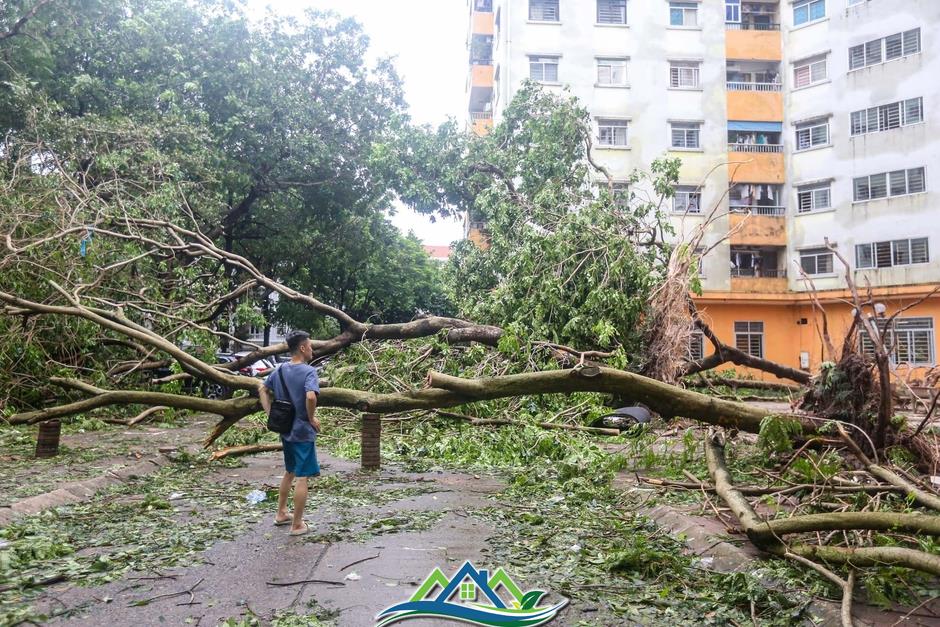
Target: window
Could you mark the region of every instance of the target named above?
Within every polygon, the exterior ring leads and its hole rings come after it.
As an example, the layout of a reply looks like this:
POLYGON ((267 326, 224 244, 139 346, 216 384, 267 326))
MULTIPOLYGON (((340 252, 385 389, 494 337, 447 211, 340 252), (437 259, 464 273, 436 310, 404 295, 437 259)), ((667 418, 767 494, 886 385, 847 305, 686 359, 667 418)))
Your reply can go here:
POLYGON ((740 23, 741 19, 741 4, 740 0, 725 0, 726 10, 726 17, 725 19, 726 23, 740 23))
POLYGON ((536 21, 543 21, 556 22, 560 20, 559 4, 559 0, 529 0, 529 20, 536 21))
POLYGON ((929 250, 927 238, 915 238, 860 244, 856 246, 856 268, 863 269, 883 268, 897 266, 929 263, 929 250))
POLYGON ((826 183, 797 187, 797 202, 798 213, 807 213, 824 209, 830 208, 831 204, 831 192, 830 194, 831 183, 826 183))
POLYGON ((682 214, 689 213, 701 214, 701 188, 692 186, 677 186, 673 200, 673 212, 682 214))
POLYGON ((921 45, 920 28, 869 41, 849 48, 849 69, 853 70, 868 66, 879 64, 905 56, 921 52, 921 45))
POLYGON ((911 365, 934 365, 935 361, 934 350, 935 342, 932 318, 899 318, 894 321, 895 353, 895 360, 899 363, 907 363, 911 365))
POLYGON ((696 362, 701 361, 704 357, 704 337, 702 331, 694 331, 690 334, 689 353, 690 362, 696 362))
POLYGON ((694 89, 700 86, 700 62, 670 61, 670 87, 675 88, 694 89))
POLYGON ((813 21, 824 18, 826 14, 825 0, 796 0, 793 4, 794 25, 797 26, 813 21))
POLYGON ((920 193, 925 191, 925 167, 911 169, 854 178, 854 202, 860 202, 893 196, 920 193))
POLYGON ((670 17, 670 26, 693 27, 697 26, 697 22, 698 2, 678 2, 672 1, 669 3, 670 17))
POLYGON ((763 358, 763 332, 764 330, 762 322, 734 322, 735 340, 735 347, 742 351, 756 357, 763 358))
POLYGON ((615 182, 612 184, 613 194, 613 202, 616 207, 623 208, 627 208, 629 205, 630 197, 629 182, 615 182))
POLYGON ((701 123, 672 122, 671 125, 671 147, 678 148, 696 149, 700 148, 700 135, 701 123))
POLYGON ((627 146, 628 134, 628 121, 615 119, 598 119, 598 144, 601 146, 627 146))
POLYGON ((800 264, 803 271, 808 275, 812 275, 829 274, 833 272, 833 252, 825 248, 815 248, 800 251, 800 264))
MULTIPOLYGON (((887 330, 887 320, 878 320, 875 326, 879 333, 885 334, 886 347, 889 351, 892 362, 896 364, 905 363, 914 366, 932 366, 936 364, 934 355, 935 340, 933 318, 927 317, 920 318, 897 318, 893 321, 892 328, 887 330)), ((866 356, 874 357, 874 346, 864 326, 859 336, 861 352, 866 356)))
POLYGON ((704 247, 697 247, 694 252, 694 258, 696 262, 697 268, 697 275, 700 279, 705 277, 704 266, 704 255, 706 251, 704 247))
POLYGON ((626 5, 626 0, 597 0, 597 23, 602 24, 627 24, 626 5))
POLYGON ((530 78, 535 81, 549 83, 553 83, 558 82, 558 73, 559 57, 555 56, 529 56, 530 78))
POLYGON ((818 146, 823 146, 829 144, 829 124, 828 119, 819 119, 799 124, 796 127, 796 150, 804 150, 818 146))
POLYGON ((851 132, 853 136, 869 133, 880 132, 923 122, 923 105, 922 98, 918 97, 885 105, 869 108, 851 113, 851 132))
POLYGON ((605 59, 599 58, 597 61, 597 85, 608 85, 612 86, 617 85, 621 86, 626 85, 626 69, 627 61, 624 59, 605 59))
POLYGON ((462 582, 460 585, 460 601, 472 601, 476 599, 476 585, 472 582, 462 582))
POLYGON ((797 88, 805 87, 823 82, 828 78, 827 59, 827 55, 821 55, 794 63, 794 87, 797 88))
POLYGON ((847 0, 847 6, 852 6, 856 5, 861 4, 866 1, 864 0, 847 0))

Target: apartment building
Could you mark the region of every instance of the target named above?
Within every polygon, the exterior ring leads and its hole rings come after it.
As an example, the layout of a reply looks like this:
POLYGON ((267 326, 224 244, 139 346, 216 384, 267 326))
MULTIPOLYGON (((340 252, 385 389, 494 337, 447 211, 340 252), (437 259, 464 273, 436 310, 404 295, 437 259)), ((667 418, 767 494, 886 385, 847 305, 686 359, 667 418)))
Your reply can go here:
MULTIPOLYGON (((703 293, 696 302, 720 338, 750 353, 795 367, 814 370, 823 358, 820 315, 810 294, 814 289, 825 308, 830 336, 839 344, 854 315, 841 261, 824 246, 827 239, 848 263, 857 285, 869 286, 884 317, 905 308, 891 329, 896 363, 919 374, 936 363, 940 296, 910 306, 940 284, 940 189, 930 176, 940 171, 940 83, 934 77, 940 75, 940 1, 921 0, 469 0, 468 124, 475 133, 486 133, 525 78, 539 81, 550 89, 568 88, 589 108, 595 124, 594 156, 619 179, 665 155, 683 159, 678 192, 671 208, 677 232, 688 233, 714 205, 727 214, 708 231, 706 244, 718 243, 701 262, 703 293)), ((693 354, 710 353, 708 344, 696 337, 693 354)), ((468 237, 479 239, 481 225, 467 224, 468 237)))

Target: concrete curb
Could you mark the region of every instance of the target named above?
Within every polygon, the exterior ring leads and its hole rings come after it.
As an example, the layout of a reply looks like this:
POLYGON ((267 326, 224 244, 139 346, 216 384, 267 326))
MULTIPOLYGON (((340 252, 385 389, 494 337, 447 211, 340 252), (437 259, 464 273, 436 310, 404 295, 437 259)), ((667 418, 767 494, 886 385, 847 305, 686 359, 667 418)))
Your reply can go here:
MULTIPOLYGON (((764 554, 748 543, 740 547, 723 539, 724 534, 718 528, 724 525, 715 520, 688 514, 667 505, 660 505, 639 511, 653 520, 661 527, 675 534, 684 533, 688 545, 701 558, 709 559, 708 569, 723 573, 728 573, 755 570, 755 563, 764 558, 764 554)), ((825 602, 817 599, 810 604, 810 614, 821 620, 824 625, 841 625, 841 609, 838 604, 825 602)), ((770 589, 782 590, 783 585, 778 581, 766 576, 760 576, 761 583, 770 589)))
POLYGON ((89 499, 104 488, 154 473, 172 461, 165 455, 160 455, 114 470, 109 470, 97 477, 65 484, 61 488, 42 494, 22 499, 8 506, 0 507, 0 528, 5 527, 19 518, 53 508, 85 501, 89 499))

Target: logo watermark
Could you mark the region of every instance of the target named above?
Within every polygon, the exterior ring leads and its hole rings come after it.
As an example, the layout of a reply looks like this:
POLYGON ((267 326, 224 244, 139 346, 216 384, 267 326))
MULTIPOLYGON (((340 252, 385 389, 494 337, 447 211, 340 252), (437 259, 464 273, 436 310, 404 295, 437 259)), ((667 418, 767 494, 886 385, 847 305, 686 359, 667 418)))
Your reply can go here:
POLYGON ((539 602, 547 592, 539 590, 532 590, 524 593, 500 567, 491 575, 485 570, 477 570, 470 561, 465 561, 458 571, 449 579, 436 567, 409 600, 389 607, 376 616, 376 627, 385 627, 404 620, 422 618, 444 618, 487 627, 535 627, 551 621, 568 603, 567 598, 554 605, 538 606, 539 602))

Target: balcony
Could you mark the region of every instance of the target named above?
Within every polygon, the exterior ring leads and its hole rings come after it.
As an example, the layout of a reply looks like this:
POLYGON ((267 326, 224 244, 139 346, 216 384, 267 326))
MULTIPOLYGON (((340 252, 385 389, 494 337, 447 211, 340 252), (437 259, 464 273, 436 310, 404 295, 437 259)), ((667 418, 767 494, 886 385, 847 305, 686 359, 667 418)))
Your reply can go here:
POLYGON ((742 3, 740 16, 734 15, 733 10, 727 14, 729 18, 739 17, 726 22, 726 57, 730 59, 779 61, 782 57, 782 51, 778 2, 742 3))
POLYGON ((734 213, 758 215, 785 215, 785 210, 783 206, 783 185, 763 183, 738 183, 731 185, 728 191, 729 210, 734 213))
POLYGON ((787 274, 785 269, 766 269, 744 268, 733 268, 731 271, 731 278, 786 278, 787 274))
POLYGON ((735 91, 758 92, 782 92, 782 84, 778 82, 771 83, 767 82, 755 82, 733 81, 729 80, 726 84, 726 89, 730 92, 735 91))
POLYGON ((753 153, 783 153, 784 144, 758 144, 742 143, 728 143, 728 152, 753 153))
POLYGON ((493 65, 493 43, 494 39, 492 35, 473 34, 470 43, 470 54, 469 59, 470 65, 493 65))
POLYGON ((728 151, 743 153, 783 153, 782 134, 782 123, 778 121, 741 120, 735 118, 728 121, 728 151))
POLYGON ((766 216, 784 216, 786 212, 785 206, 769 205, 733 205, 729 207, 729 211, 734 214, 746 214, 766 216))
POLYGON ((493 115, 491 111, 485 111, 481 112, 470 112, 471 129, 476 135, 481 136, 486 135, 493 128, 493 115))
MULTIPOLYGON (((728 121, 729 177, 733 183, 754 183, 778 185, 784 183, 785 175, 782 136, 782 124, 777 122, 728 121)), ((744 205, 762 204, 753 202, 745 202, 744 205)))
POLYGON ((786 268, 781 266, 785 261, 785 246, 736 246, 732 244, 730 253, 731 273, 731 291, 746 293, 771 293, 787 291, 786 268))
MULTIPOLYGON (((481 114, 485 113, 492 116, 492 102, 494 86, 494 67, 490 65, 472 65, 467 80, 467 90, 469 94, 469 103, 468 110, 471 114, 471 120, 474 113, 481 114)), ((474 120, 474 129, 477 125, 474 120)))
POLYGON ((742 22, 738 23, 726 23, 726 30, 746 30, 769 31, 780 31, 780 24, 771 22, 742 22))
POLYGON ((779 0, 753 0, 741 2, 739 17, 735 15, 734 6, 729 6, 726 10, 726 18, 740 17, 738 19, 730 19, 726 24, 727 30, 757 30, 761 31, 780 30, 779 0))

